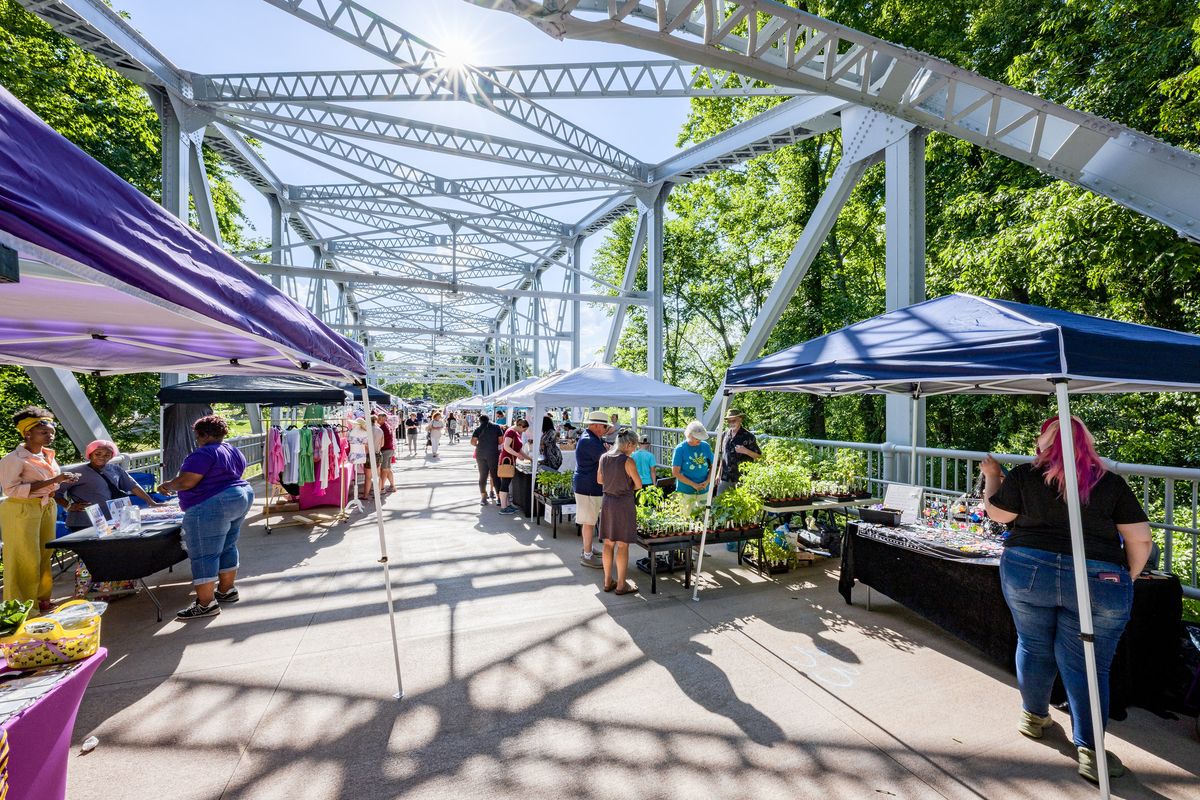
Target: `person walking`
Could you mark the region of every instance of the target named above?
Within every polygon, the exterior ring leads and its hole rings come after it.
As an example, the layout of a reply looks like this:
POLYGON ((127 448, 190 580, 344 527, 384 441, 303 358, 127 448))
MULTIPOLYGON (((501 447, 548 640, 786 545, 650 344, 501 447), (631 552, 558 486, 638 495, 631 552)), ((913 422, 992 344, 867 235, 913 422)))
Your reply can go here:
MULTIPOLYGON (((1058 418, 1044 421, 1037 442, 1037 455, 1033 463, 1016 466, 1005 478, 999 463, 990 455, 980 464, 985 480, 985 503, 989 518, 1010 526, 1000 563, 1001 587, 1018 633, 1016 663, 1022 706, 1017 730, 1037 740, 1053 722, 1048 709, 1056 674, 1061 675, 1068 699, 1079 774, 1095 783, 1099 778, 1084 653, 1081 637, 1066 495, 1063 452, 1058 418)), ((1100 719, 1106 724, 1109 711, 1109 677, 1112 660, 1132 609, 1134 576, 1141 574, 1151 552, 1151 531, 1146 514, 1125 480, 1107 469, 1095 449, 1093 437, 1081 420, 1071 417, 1082 519, 1087 578, 1092 607, 1095 660, 1099 685, 1100 719)), ((1126 771, 1117 756, 1106 753, 1109 776, 1118 777, 1126 771)))
POLYGON ((600 537, 602 541, 602 561, 604 573, 604 591, 623 595, 637 591, 627 581, 629 544, 636 541, 636 516, 635 495, 643 486, 636 466, 630 455, 638 448, 637 436, 627 428, 618 433, 615 447, 604 454, 599 461, 597 479, 603 490, 602 511, 600 518, 600 537))
POLYGON ((504 433, 503 429, 491 422, 487 414, 479 416, 480 424, 471 434, 471 443, 475 448, 475 458, 479 475, 478 485, 481 496, 480 505, 488 506, 488 480, 491 479, 493 489, 499 486, 498 467, 500 440, 504 433))
POLYGON ((450 412, 447 417, 446 422, 449 439, 449 444, 453 445, 458 443, 458 430, 459 422, 457 416, 454 412, 450 412))
POLYGON ((692 508, 703 503, 707 492, 713 458, 713 451, 707 440, 708 434, 703 424, 697 420, 692 420, 685 429, 685 440, 674 448, 672 462, 672 472, 676 480, 676 489, 692 508))
POLYGON ((595 528, 601 512, 603 490, 597 479, 599 463, 607 448, 603 440, 610 427, 608 416, 601 411, 594 411, 586 418, 587 428, 576 444, 576 465, 572 481, 576 504, 576 522, 581 526, 582 548, 580 563, 589 568, 601 568, 602 564, 592 549, 595 528))
POLYGON ((417 439, 420 427, 420 423, 416 412, 410 412, 404 423, 405 434, 408 447, 408 454, 410 457, 417 454, 417 439))
POLYGON ((387 413, 382 410, 378 410, 376 416, 376 422, 381 435, 381 441, 378 453, 378 463, 380 490, 390 492, 395 490, 393 469, 395 444, 395 430, 392 426, 387 413))
POLYGON ((53 587, 51 564, 52 552, 44 546, 55 538, 57 508, 53 498, 60 486, 72 484, 79 478, 75 473, 62 473, 51 446, 56 436, 56 421, 49 410, 36 406, 26 406, 13 414, 12 421, 22 439, 15 449, 0 459, 0 482, 6 499, 0 505, 0 535, 3 539, 4 600, 38 601, 40 611, 50 610, 53 587))
POLYGON ((439 454, 439 446, 445 427, 445 423, 442 418, 442 413, 439 411, 434 411, 427 428, 432 450, 432 456, 436 458, 439 454))
POLYGON ((756 460, 761 457, 761 451, 754 434, 744 427, 744 413, 737 409, 730 409, 726 416, 727 428, 722 440, 722 457, 719 484, 717 494, 736 486, 740 477, 740 466, 746 462, 756 460))
POLYGON ((253 505, 254 492, 243 476, 247 462, 240 451, 224 442, 229 430, 226 422, 221 416, 211 415, 198 419, 192 426, 197 446, 184 461, 177 477, 158 486, 159 493, 178 493, 183 517, 183 538, 191 564, 192 582, 196 592, 196 601, 176 614, 177 619, 184 621, 220 614, 220 603, 233 604, 240 600, 235 582, 240 560, 237 546, 243 521, 253 505))
MULTIPOLYGON (((515 471, 515 464, 518 459, 532 460, 530 455, 525 452, 523 437, 529 426, 527 420, 519 419, 505 431, 500 441, 500 446, 498 466, 511 466, 515 471)), ((512 501, 510 490, 512 477, 500 474, 497 490, 501 514, 516 514, 519 509, 512 501)))

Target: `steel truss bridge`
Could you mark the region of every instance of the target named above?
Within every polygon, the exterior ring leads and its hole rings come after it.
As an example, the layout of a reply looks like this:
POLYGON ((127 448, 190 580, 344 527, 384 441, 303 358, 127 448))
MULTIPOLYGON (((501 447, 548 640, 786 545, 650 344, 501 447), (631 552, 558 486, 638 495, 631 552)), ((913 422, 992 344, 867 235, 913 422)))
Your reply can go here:
MULTIPOLYGON (((520 16, 552 37, 605 41, 646 51, 646 60, 580 64, 466 65, 357 0, 256 0, 375 56, 379 66, 368 70, 201 74, 181 70, 101 0, 19 0, 23 6, 147 91, 161 116, 163 141, 163 204, 186 220, 191 198, 202 232, 220 242, 200 149, 208 145, 269 200, 272 212, 271 247, 239 254, 265 277, 307 303, 313 312, 368 346, 377 380, 460 382, 484 392, 543 364, 576 366, 584 356, 580 333, 581 303, 602 302, 616 305, 604 351, 611 358, 631 304, 647 310, 649 374, 663 377, 663 210, 671 188, 822 133, 842 130, 843 157, 736 359, 755 358, 866 168, 886 164, 887 305, 890 310, 924 298, 924 141, 929 131, 940 131, 1095 192, 1200 242, 1200 156, 1105 119, 1054 104, 926 55, 768 0, 475 0, 473 4, 520 16), (659 163, 645 162, 545 106, 545 101, 717 97, 778 96, 784 100, 756 117, 659 163), (598 280, 581 260, 581 243, 626 213, 636 213, 635 244, 620 286, 598 280), (506 135, 420 121, 405 114, 414 102, 468 104, 499 120, 506 135), (326 184, 295 184, 275 172, 268 159, 272 150, 312 163, 334 177, 326 184), (432 151, 474 165, 476 177, 445 177, 408 164, 411 150, 432 151), (633 282, 644 251, 649 269, 645 287, 633 282)), ((902 444, 910 437, 908 401, 888 401, 888 440, 902 444)), ((43 370, 36 378, 45 392, 83 397, 69 374, 43 370)))

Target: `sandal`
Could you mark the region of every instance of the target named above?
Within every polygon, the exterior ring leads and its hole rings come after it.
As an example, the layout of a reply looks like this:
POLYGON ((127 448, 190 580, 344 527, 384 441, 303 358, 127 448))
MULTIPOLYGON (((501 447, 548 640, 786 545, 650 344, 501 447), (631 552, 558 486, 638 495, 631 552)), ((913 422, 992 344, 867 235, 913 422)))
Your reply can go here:
POLYGON ((608 582, 606 581, 603 587, 604 592, 611 592, 617 587, 617 582, 615 581, 608 582))
POLYGON ((614 593, 617 595, 623 595, 637 592, 637 588, 631 585, 627 582, 621 584, 619 588, 616 588, 614 593))

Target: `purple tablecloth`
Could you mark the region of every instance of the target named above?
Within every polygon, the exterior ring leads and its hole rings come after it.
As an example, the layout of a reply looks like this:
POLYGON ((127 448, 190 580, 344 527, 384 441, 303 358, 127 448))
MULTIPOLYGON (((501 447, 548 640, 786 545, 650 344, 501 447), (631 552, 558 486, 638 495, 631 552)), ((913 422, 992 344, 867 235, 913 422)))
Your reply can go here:
POLYGON ((85 690, 92 676, 107 655, 107 651, 102 647, 95 655, 79 663, 70 675, 52 687, 49 692, 2 724, 0 728, 7 731, 10 752, 8 777, 9 781, 8 800, 65 800, 68 758, 75 719, 85 690))

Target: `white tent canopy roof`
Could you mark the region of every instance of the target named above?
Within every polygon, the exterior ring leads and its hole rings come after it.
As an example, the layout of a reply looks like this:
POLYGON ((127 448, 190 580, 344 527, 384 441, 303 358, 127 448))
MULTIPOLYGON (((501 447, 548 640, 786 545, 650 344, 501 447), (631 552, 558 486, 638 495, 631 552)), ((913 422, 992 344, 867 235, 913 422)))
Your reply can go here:
POLYGON ((482 398, 483 403, 501 406, 512 405, 513 398, 522 395, 527 388, 544 380, 565 374, 562 370, 556 370, 544 376, 530 376, 503 387, 482 398))
POLYGON ((511 393, 506 400, 512 405, 538 408, 608 406, 651 408, 670 408, 674 407, 701 408, 704 401, 698 394, 597 361, 558 375, 550 375, 516 393, 511 393))

